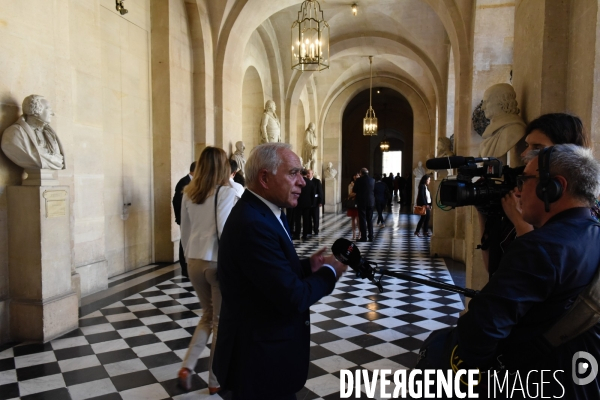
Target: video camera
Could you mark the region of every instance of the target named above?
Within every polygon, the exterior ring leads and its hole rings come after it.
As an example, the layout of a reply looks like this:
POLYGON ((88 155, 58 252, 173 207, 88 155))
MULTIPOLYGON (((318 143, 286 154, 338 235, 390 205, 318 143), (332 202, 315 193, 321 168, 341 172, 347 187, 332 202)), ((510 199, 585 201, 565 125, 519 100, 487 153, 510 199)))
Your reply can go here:
POLYGON ((481 158, 454 156, 451 157, 435 158, 426 161, 427 168, 435 170, 440 169, 450 169, 457 168, 458 175, 444 179, 439 185, 439 199, 442 205, 448 206, 453 208, 471 205, 475 206, 481 211, 488 214, 492 213, 497 214, 502 213, 501 199, 517 185, 516 179, 523 171, 524 167, 512 168, 503 165, 501 161, 495 158, 481 158), (476 163, 483 163, 483 167, 478 167, 476 163))

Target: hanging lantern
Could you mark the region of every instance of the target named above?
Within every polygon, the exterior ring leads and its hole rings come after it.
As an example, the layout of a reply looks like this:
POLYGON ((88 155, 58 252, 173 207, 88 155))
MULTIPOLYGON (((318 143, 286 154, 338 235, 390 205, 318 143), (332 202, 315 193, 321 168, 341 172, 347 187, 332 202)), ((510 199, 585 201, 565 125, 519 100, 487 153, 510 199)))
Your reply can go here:
POLYGON ((390 144, 385 135, 384 134, 384 138, 380 143, 380 148, 382 152, 388 152, 390 147, 390 144))
POLYGON ((324 19, 320 4, 315 0, 305 0, 302 4, 298 15, 298 19, 292 24, 291 31, 292 44, 291 48, 292 62, 292 69, 296 69, 302 71, 320 71, 329 68, 329 25, 324 19))
POLYGON ((369 56, 370 64, 370 97, 369 108, 363 121, 363 136, 373 136, 377 135, 378 128, 377 123, 377 119, 371 103, 372 103, 372 56, 369 56))

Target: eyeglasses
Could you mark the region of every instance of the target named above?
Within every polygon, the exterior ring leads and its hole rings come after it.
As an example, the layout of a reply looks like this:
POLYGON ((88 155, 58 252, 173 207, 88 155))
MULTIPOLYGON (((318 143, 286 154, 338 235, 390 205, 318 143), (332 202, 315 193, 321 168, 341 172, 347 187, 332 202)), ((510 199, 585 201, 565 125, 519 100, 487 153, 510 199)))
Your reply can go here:
POLYGON ((535 178, 539 178, 539 176, 537 175, 520 175, 516 177, 517 187, 518 190, 521 191, 525 182, 529 179, 535 178))

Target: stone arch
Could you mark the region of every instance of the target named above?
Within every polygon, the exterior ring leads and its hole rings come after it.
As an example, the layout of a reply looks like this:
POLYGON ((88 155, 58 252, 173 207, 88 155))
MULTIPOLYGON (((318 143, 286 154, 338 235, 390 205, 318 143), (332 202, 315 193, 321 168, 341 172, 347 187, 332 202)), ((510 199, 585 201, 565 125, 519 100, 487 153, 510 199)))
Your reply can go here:
POLYGON ((245 153, 249 154, 252 149, 260 143, 260 123, 264 110, 265 98, 262 81, 258 72, 255 67, 251 66, 247 68, 243 78, 242 93, 242 140, 246 147, 245 153))
MULTIPOLYGON (((394 76, 379 76, 373 81, 374 86, 388 87, 396 91, 406 98, 412 109, 414 118, 413 129, 413 147, 412 151, 413 161, 420 159, 425 159, 432 150, 435 142, 435 111, 426 99, 416 89, 405 82, 394 76)), ((316 126, 322 131, 326 131, 328 142, 323 151, 323 162, 332 162, 335 168, 339 171, 341 167, 341 152, 342 140, 341 123, 344 111, 349 102, 361 91, 369 88, 369 77, 362 77, 341 88, 327 99, 322 107, 321 118, 316 126)), ((338 199, 328 200, 328 210, 333 211, 342 198, 338 195, 338 199)), ((337 181, 338 193, 341 193, 341 182, 337 181)))

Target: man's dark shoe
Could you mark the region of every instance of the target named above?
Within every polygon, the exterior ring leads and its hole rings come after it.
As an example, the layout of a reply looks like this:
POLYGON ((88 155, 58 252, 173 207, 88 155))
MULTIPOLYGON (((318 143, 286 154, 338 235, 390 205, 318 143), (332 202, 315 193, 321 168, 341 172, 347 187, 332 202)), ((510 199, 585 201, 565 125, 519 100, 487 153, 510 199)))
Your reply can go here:
POLYGON ((305 234, 303 237, 302 235, 302 240, 307 240, 308 238, 305 234))

